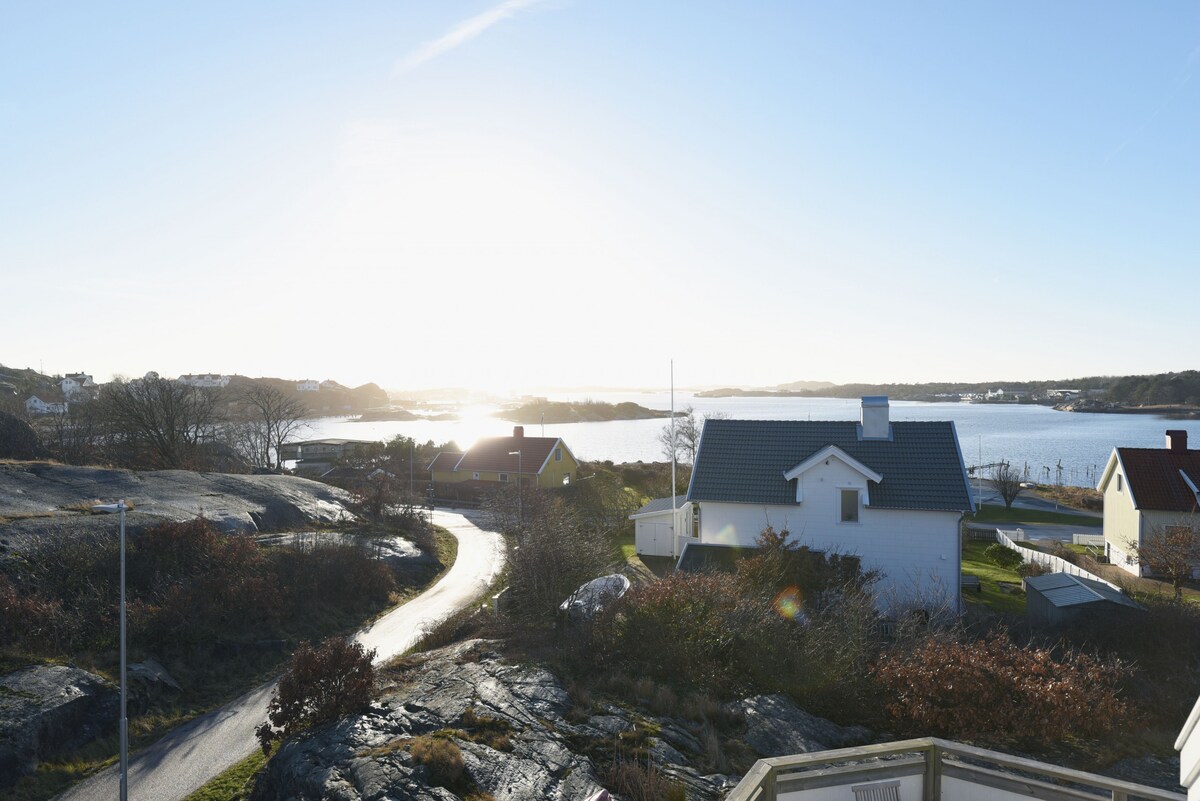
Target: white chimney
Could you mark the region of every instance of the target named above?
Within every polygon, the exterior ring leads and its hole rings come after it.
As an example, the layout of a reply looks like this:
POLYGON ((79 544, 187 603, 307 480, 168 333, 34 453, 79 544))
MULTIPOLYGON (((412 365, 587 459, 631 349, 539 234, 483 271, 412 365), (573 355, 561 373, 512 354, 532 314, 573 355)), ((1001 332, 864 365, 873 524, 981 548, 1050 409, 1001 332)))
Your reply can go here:
POLYGON ((861 403, 861 427, 863 439, 890 439, 889 405, 887 396, 863 396, 861 403))

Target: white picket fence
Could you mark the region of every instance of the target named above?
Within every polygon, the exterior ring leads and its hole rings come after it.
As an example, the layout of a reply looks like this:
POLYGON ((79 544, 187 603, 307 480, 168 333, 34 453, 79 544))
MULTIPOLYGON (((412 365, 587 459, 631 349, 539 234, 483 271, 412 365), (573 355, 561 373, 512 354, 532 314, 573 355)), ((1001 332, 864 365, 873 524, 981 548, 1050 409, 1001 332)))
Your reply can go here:
POLYGON ((1062 558, 1018 544, 1026 539, 1024 530, 1018 529, 1008 531, 996 528, 996 541, 1020 553, 1024 561, 1041 564, 1052 572, 1062 572, 1100 582, 1118 590, 1122 589, 1115 584, 1099 577, 1062 558))
POLYGON ((1088 546, 1103 547, 1105 543, 1104 534, 1090 534, 1072 533, 1072 543, 1076 545, 1083 545, 1088 546))

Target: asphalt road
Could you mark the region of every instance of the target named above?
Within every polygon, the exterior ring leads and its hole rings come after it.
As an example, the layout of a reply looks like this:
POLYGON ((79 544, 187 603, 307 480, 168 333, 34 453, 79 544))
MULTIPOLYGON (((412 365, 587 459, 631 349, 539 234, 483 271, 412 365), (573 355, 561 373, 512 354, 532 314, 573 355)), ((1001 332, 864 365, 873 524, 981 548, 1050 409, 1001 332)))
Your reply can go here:
MULTIPOLYGON (((266 709, 276 682, 270 682, 212 712, 183 725, 130 758, 129 797, 132 801, 179 801, 258 748, 253 729, 266 720, 266 709)), ((498 574, 504 563, 504 544, 499 534, 479 528, 468 516, 478 519, 475 512, 436 510, 433 521, 449 530, 458 539, 458 555, 452 568, 431 589, 384 616, 356 635, 356 640, 377 651, 376 662, 383 662, 406 651, 433 625, 475 601, 498 574)), ((60 801, 90 801, 94 799, 115 799, 118 795, 118 772, 115 767, 104 771, 59 796, 60 801)))
POLYGON ((1000 522, 994 523, 970 523, 971 528, 992 531, 998 528, 1006 530, 1023 529, 1029 539, 1038 540, 1057 540, 1071 543, 1073 534, 1102 534, 1102 529, 1098 527, 1061 525, 1057 524, 1035 524, 1000 522))
MULTIPOLYGON (((1013 507, 1033 510, 1053 512, 1061 512, 1099 518, 1103 517, 1101 513, 1074 509, 1062 506, 1052 501, 1033 495, 1027 491, 1022 491, 1014 501, 1013 507)), ((981 492, 975 479, 971 479, 970 484, 971 497, 978 503, 982 494, 982 503, 993 505, 1004 506, 1004 500, 987 479, 983 483, 981 492)))

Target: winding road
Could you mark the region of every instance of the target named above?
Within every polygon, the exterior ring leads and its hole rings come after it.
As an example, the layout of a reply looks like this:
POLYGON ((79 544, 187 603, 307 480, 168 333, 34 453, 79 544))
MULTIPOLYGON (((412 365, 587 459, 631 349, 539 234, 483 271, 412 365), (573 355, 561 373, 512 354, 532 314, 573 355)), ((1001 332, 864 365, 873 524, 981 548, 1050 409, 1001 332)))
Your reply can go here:
MULTIPOLYGON (((253 729, 266 719, 268 704, 276 682, 272 681, 251 691, 241 697, 174 730, 130 758, 128 797, 133 801, 179 801, 258 748, 253 729)), ((455 510, 438 510, 433 513, 434 523, 448 529, 458 540, 458 555, 451 569, 429 590, 380 618, 354 637, 368 649, 377 649, 376 663, 384 662, 408 650, 427 629, 476 600, 498 575, 504 563, 504 545, 500 534, 482 529, 469 519, 478 513, 455 510)), ((59 796, 59 801, 86 801, 118 798, 118 770, 114 767, 101 772, 59 796)))

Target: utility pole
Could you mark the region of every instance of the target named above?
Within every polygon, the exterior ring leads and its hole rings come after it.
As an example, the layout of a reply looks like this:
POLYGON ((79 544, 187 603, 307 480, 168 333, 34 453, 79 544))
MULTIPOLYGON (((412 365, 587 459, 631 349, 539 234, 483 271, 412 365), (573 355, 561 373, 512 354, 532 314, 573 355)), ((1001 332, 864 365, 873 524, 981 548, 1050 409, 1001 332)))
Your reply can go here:
POLYGON ((523 496, 521 484, 522 458, 522 450, 510 452, 507 455, 515 455, 518 457, 517 486, 519 513, 519 523, 523 528, 523 496))
POLYGON ((126 607, 126 535, 125 518, 128 507, 124 499, 115 504, 105 504, 93 506, 91 511, 102 512, 120 512, 120 545, 119 549, 120 575, 119 628, 120 652, 120 695, 119 728, 120 750, 119 801, 128 801, 128 738, 127 715, 127 690, 126 607))

